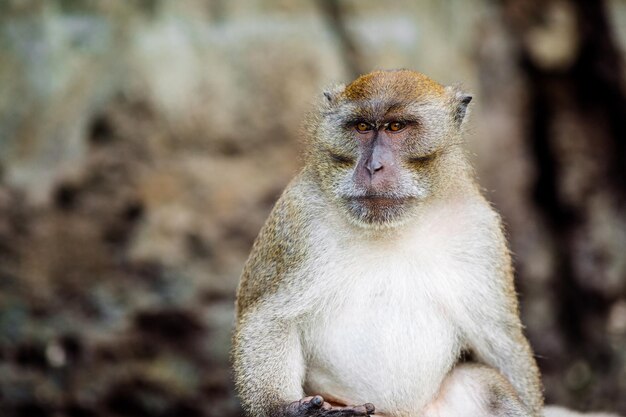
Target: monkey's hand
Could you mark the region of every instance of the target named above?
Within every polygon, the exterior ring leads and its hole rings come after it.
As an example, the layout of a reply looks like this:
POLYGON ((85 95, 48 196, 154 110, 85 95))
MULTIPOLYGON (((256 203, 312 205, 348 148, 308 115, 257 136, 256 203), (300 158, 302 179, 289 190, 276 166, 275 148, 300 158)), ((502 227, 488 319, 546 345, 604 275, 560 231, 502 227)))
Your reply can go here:
POLYGON ((357 406, 334 406, 325 401, 321 395, 310 397, 305 397, 298 401, 295 401, 285 406, 284 411, 284 417, 364 417, 369 416, 374 413, 375 409, 374 404, 368 403, 357 406))

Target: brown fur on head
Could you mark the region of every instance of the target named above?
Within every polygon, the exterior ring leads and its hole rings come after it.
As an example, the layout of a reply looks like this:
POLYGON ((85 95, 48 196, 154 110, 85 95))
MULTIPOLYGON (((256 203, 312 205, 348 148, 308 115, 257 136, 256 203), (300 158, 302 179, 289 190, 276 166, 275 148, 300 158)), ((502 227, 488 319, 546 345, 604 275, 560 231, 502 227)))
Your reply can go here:
POLYGON ((459 147, 462 124, 470 97, 453 88, 445 87, 420 73, 408 70, 374 71, 360 77, 347 86, 338 86, 326 92, 318 110, 309 121, 308 165, 318 179, 321 188, 327 197, 340 207, 352 222, 359 225, 380 227, 397 224, 417 211, 421 203, 440 194, 448 185, 454 183, 454 176, 463 176, 467 166, 462 152, 459 147))
POLYGON ((377 97, 403 97, 407 100, 417 100, 426 96, 441 97, 445 91, 444 87, 440 84, 421 73, 409 70, 394 70, 390 71, 375 71, 361 76, 348 85, 343 94, 346 99, 354 101, 363 100, 368 100, 377 97))

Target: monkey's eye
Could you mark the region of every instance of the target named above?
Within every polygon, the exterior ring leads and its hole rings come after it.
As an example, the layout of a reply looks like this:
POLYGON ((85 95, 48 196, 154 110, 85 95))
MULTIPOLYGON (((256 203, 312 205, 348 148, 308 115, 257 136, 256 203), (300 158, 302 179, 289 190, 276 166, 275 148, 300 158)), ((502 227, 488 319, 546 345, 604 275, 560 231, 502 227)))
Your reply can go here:
POLYGON ((396 132, 402 130, 406 125, 406 123, 400 122, 392 122, 387 125, 387 130, 394 132, 396 132))
POLYGON ((355 127, 358 132, 364 133, 369 131, 372 130, 372 126, 365 122, 360 122, 356 124, 355 127))

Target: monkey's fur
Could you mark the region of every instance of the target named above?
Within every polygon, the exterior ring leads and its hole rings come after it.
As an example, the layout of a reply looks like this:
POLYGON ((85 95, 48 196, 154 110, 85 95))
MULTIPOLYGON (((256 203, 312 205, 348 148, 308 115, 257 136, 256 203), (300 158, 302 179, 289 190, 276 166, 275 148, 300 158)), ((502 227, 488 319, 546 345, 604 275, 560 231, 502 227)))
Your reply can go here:
POLYGON ((509 253, 499 217, 482 196, 461 145, 465 110, 471 98, 454 88, 444 87, 416 71, 377 71, 325 93, 307 123, 308 137, 305 167, 282 194, 256 240, 242 275, 238 293, 233 355, 237 389, 248 416, 361 416, 373 413, 389 416, 539 416, 543 403, 539 373, 520 321, 509 253))

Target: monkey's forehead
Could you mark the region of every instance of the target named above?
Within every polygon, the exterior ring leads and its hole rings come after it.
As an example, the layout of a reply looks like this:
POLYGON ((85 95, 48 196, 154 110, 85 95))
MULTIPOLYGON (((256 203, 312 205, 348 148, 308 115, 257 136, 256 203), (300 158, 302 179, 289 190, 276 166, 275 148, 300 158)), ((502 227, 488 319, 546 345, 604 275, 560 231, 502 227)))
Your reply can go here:
POLYGON ((438 97, 444 95, 445 87, 423 74, 415 71, 403 69, 399 70, 375 71, 361 76, 346 87, 343 94, 346 99, 352 101, 359 101, 378 98, 379 99, 393 99, 416 100, 427 97, 438 97))

